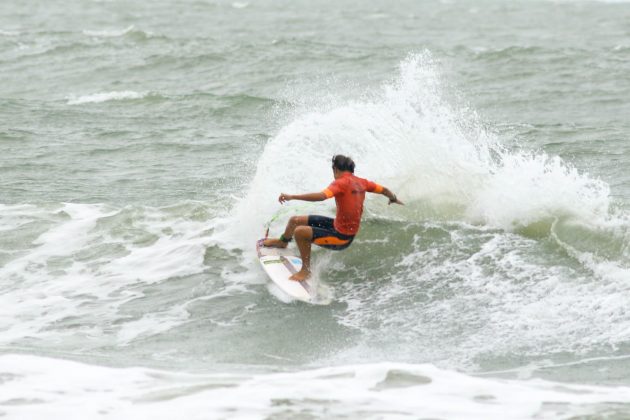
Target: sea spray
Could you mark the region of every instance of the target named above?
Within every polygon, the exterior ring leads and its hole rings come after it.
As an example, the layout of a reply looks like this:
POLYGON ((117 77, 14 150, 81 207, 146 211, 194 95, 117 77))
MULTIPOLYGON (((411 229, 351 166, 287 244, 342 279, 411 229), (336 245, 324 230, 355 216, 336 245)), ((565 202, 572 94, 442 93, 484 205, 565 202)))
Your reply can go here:
MULTIPOLYGON (((257 164, 256 173, 247 192, 235 209, 235 218, 244 232, 255 230, 277 209, 276 197, 282 192, 292 193, 322 190, 332 179, 328 161, 334 154, 343 153, 352 156, 357 163, 356 173, 386 185, 403 197, 411 209, 429 208, 428 215, 441 214, 442 219, 460 220, 512 230, 559 217, 573 217, 585 220, 606 217, 609 205, 609 187, 604 182, 591 178, 557 157, 548 156, 542 152, 507 150, 493 133, 484 129, 476 114, 453 106, 445 100, 439 67, 429 52, 411 55, 401 63, 399 79, 384 85, 380 92, 362 96, 371 98, 352 101, 321 112, 316 109, 308 110, 283 127, 267 144, 257 164)), ((401 209, 396 215, 408 215, 412 221, 423 217, 422 213, 401 209)), ((329 204, 312 204, 313 211, 330 211, 329 204)), ((368 206, 385 215, 383 208, 368 201, 368 206)))

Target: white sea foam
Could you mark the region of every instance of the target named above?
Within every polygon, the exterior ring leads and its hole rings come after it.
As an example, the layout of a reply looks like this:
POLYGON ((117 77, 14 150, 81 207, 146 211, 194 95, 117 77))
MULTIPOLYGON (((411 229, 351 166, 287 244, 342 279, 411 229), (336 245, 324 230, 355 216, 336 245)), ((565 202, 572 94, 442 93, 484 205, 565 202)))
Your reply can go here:
POLYGON ((150 313, 143 315, 141 319, 125 323, 117 333, 118 344, 123 346, 128 344, 140 336, 148 336, 155 335, 181 325, 191 317, 185 306, 191 302, 186 302, 182 304, 157 313, 150 313))
POLYGON ((97 93, 75 97, 77 96, 72 96, 68 98, 68 105, 77 105, 89 103, 100 103, 115 100, 121 100, 140 99, 145 97, 148 93, 141 93, 133 91, 114 91, 110 92, 105 92, 97 93))
POLYGON ((507 229, 528 225, 535 222, 567 217, 586 221, 596 219, 603 222, 609 215, 610 190, 608 185, 579 172, 558 157, 550 157, 544 154, 516 153, 503 152, 498 165, 492 168, 489 176, 467 204, 467 214, 470 220, 482 222, 507 229))
POLYGON ((83 33, 88 36, 97 37, 120 37, 132 32, 136 30, 134 26, 130 24, 127 28, 118 30, 117 29, 109 30, 84 30, 83 33))
POLYGON ((186 322, 189 316, 186 307, 197 299, 203 299, 216 294, 229 294, 232 288, 228 285, 217 291, 188 298, 163 306, 145 305, 145 313, 140 317, 131 317, 119 312, 125 303, 143 297, 143 291, 136 286, 148 286, 201 273, 208 268, 204 262, 205 249, 213 242, 206 231, 209 227, 208 222, 197 221, 168 209, 136 208, 120 209, 98 204, 73 204, 67 203, 56 209, 42 209, 35 206, 0 206, 0 227, 6 235, 23 226, 41 221, 38 226, 40 233, 30 246, 22 250, 0 268, 0 276, 7 280, 0 295, 0 342, 6 344, 30 337, 46 340, 74 334, 87 334, 96 339, 108 340, 115 339, 118 344, 127 344, 136 338, 156 334, 186 322), (65 329, 64 320, 79 319, 82 328, 65 329), (116 321, 117 328, 107 331, 106 323, 116 321), (121 232, 118 225, 126 226, 121 232))
POLYGON ((249 6, 249 3, 247 2, 233 2, 232 5, 233 8, 239 9, 243 9, 249 6))
MULTIPOLYGON (((361 331, 361 339, 351 348, 345 349, 330 359, 334 363, 378 360, 382 358, 400 360, 430 360, 441 366, 477 370, 486 368, 482 361, 489 355, 510 358, 515 354, 529 358, 566 354, 574 355, 622 346, 630 340, 630 315, 626 309, 630 285, 614 264, 600 260, 591 265, 597 276, 593 275, 590 264, 578 264, 561 251, 554 251, 548 242, 498 230, 462 224, 434 223, 429 229, 447 232, 448 236, 438 239, 422 235, 415 237, 412 245, 402 253, 397 264, 391 262, 390 274, 377 279, 370 278, 368 273, 353 272, 354 281, 349 284, 337 284, 338 298, 347 304, 347 311, 338 314, 339 322, 361 331), (370 286, 376 280, 379 287, 370 286)), ((351 267, 342 267, 337 270, 351 271, 351 267)))
POLYGON ((389 363, 333 367, 285 373, 233 374, 184 374, 138 368, 116 369, 47 358, 21 355, 2 355, 0 359, 0 373, 3 377, 1 402, 3 412, 10 418, 48 419, 69 417, 130 419, 135 418, 169 419, 176 418, 204 419, 209 418, 254 419, 309 416, 333 418, 349 417, 410 419, 414 418, 521 419, 567 418, 579 415, 604 415, 627 408, 630 403, 630 388, 563 384, 539 380, 520 381, 473 377, 425 364, 421 365, 389 363))
POLYGON ((1 36, 13 37, 21 35, 19 31, 12 31, 0 30, 0 36, 1 36))

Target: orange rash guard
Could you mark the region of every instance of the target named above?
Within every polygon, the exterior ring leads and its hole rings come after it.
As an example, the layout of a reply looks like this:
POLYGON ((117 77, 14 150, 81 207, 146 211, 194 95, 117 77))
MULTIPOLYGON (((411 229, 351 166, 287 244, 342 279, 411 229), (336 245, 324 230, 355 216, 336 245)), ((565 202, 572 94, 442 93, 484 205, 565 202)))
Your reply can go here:
POLYGON ((383 191, 383 187, 371 181, 354 176, 351 172, 344 172, 342 176, 334 181, 323 191, 327 198, 335 197, 337 211, 334 223, 334 228, 339 232, 346 235, 356 235, 359 229, 366 192, 370 192, 379 193, 383 191))

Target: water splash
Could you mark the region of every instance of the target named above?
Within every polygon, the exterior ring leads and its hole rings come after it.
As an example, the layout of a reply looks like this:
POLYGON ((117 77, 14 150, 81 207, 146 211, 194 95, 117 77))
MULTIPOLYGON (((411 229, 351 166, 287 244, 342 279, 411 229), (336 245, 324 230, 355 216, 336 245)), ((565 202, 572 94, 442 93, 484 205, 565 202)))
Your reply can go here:
MULTIPOLYGON (((387 185, 411 206, 396 214, 412 220, 440 214, 442 219, 460 220, 512 230, 518 230, 537 222, 569 217, 585 220, 605 218, 610 210, 609 185, 580 172, 559 158, 529 151, 510 151, 505 149, 495 135, 484 128, 477 115, 468 109, 455 107, 447 102, 439 66, 428 52, 411 55, 401 63, 397 80, 384 84, 379 92, 361 92, 361 98, 331 107, 322 106, 305 110, 268 142, 257 164, 257 169, 249 190, 235 209, 235 219, 245 222, 242 232, 255 230, 278 209, 275 199, 280 192, 321 191, 332 179, 329 164, 330 157, 338 153, 349 154, 357 163, 357 174, 387 185)), ((313 211, 330 209, 330 205, 312 205, 313 211)), ((374 206, 377 213, 383 206, 374 206)))

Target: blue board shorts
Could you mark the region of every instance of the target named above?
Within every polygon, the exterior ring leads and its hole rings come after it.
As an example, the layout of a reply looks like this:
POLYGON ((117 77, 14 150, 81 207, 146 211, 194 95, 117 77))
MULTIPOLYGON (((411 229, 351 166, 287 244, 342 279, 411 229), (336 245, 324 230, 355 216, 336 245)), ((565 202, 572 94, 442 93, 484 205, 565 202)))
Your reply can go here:
POLYGON ((308 215, 308 225, 313 229, 313 235, 312 242, 321 247, 333 250, 342 250, 350 246, 354 238, 354 235, 346 235, 337 231, 334 227, 334 219, 329 217, 314 215, 308 215))

